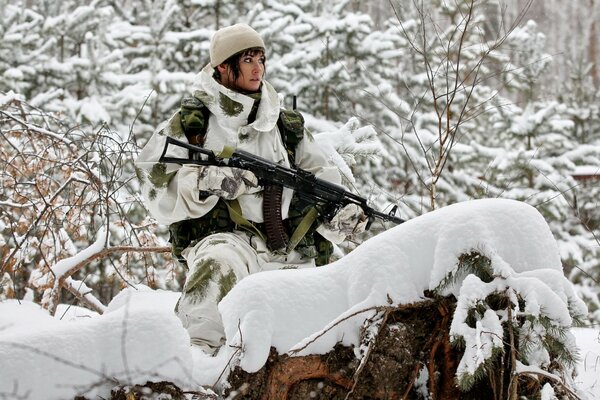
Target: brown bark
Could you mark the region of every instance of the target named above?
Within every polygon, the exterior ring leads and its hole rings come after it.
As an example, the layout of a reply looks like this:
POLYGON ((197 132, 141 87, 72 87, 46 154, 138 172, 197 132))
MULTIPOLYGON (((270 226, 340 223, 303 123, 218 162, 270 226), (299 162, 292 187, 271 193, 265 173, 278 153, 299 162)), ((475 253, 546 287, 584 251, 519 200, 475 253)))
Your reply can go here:
POLYGON ((265 367, 251 375, 237 367, 228 378, 232 388, 237 394, 236 399, 298 400, 311 398, 320 399, 415 399, 424 398, 419 394, 424 385, 416 383, 417 377, 427 370, 430 378, 425 387, 434 400, 445 400, 463 398, 459 392, 454 380, 458 354, 450 345, 448 336, 453 304, 445 300, 425 301, 391 312, 384 323, 365 364, 357 375, 360 362, 355 356, 353 349, 338 345, 328 354, 297 357, 286 355, 279 355, 273 349, 265 367))

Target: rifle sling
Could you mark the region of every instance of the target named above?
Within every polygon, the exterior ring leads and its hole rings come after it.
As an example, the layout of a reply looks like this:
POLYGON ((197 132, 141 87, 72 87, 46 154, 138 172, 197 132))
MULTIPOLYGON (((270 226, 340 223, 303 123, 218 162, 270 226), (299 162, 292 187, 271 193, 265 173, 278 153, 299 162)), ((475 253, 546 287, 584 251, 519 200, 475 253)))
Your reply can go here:
MULTIPOLYGON (((319 213, 315 207, 311 207, 309 211, 304 216, 290 237, 286 251, 288 254, 293 251, 302 239, 307 233, 317 218, 319 213)), ((259 237, 266 242, 266 237, 259 228, 242 216, 241 208, 237 200, 232 200, 230 201, 224 201, 228 209, 231 220, 237 225, 246 229, 259 237)))
POLYGON ((238 200, 234 199, 235 200, 225 201, 229 212, 230 219, 237 225, 244 228, 260 237, 262 240, 266 240, 264 234, 253 224, 245 218, 242 214, 241 207, 238 200))
MULTIPOLYGON (((226 201, 231 220, 239 226, 243 227, 256 234, 267 243, 270 250, 280 250, 284 248, 287 254, 293 251, 309 230, 318 216, 318 211, 314 206, 307 212, 288 240, 281 218, 281 186, 277 185, 278 189, 275 195, 272 191, 265 188, 263 202, 263 215, 265 219, 266 236, 253 224, 245 218, 242 213, 238 200, 226 201)), ((230 158, 235 150, 235 148, 226 145, 218 156, 222 158, 230 158)))
POLYGON ((227 159, 231 158, 231 157, 235 151, 235 148, 232 146, 224 146, 222 150, 218 155, 218 157, 223 159, 227 159))
POLYGON ((289 241, 287 251, 290 252, 295 249, 295 248, 309 230, 318 216, 318 212, 315 207, 311 207, 309 211, 305 214, 303 218, 294 231, 289 241))

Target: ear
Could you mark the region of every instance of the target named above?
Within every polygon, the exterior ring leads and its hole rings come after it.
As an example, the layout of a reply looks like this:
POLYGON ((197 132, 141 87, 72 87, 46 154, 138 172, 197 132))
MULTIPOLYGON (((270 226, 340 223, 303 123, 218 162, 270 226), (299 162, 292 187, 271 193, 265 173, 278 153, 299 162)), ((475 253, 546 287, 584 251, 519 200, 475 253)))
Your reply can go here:
POLYGON ((216 67, 219 72, 222 76, 227 73, 227 68, 225 64, 221 64, 216 67))

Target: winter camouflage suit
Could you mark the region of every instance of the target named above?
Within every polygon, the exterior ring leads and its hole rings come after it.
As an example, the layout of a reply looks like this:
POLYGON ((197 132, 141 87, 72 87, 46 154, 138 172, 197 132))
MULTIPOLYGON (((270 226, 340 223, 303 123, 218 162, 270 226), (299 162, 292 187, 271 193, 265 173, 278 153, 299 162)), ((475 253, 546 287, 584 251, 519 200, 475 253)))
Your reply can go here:
MULTIPOLYGON (((356 225, 356 220, 349 222, 339 217, 337 226, 319 225, 319 234, 311 232, 296 249, 289 252, 270 252, 261 234, 232 223, 228 217, 229 209, 223 204, 235 199, 244 218, 259 227, 263 223, 262 202, 262 188, 258 186, 254 175, 238 169, 158 163, 167 135, 186 141, 196 120, 184 109, 205 106, 209 111, 206 132, 204 147, 219 153, 226 146, 233 146, 290 168, 290 156, 277 125, 281 108, 279 96, 269 83, 264 80, 259 95, 245 95, 224 87, 212 77, 213 69, 209 64, 197 75, 192 90, 193 98, 184 100, 182 108, 169 119, 160 125, 142 151, 136 163, 141 172, 142 188, 147 207, 159 223, 170 225, 175 253, 181 256, 189 268, 185 285, 175 311, 190 335, 193 344, 212 350, 224 344, 224 332, 217 304, 240 279, 257 272, 277 269, 314 267, 316 255, 314 237, 325 238, 339 244, 349 232, 343 233, 344 220, 351 231, 356 225)), ((341 178, 337 168, 331 165, 312 137, 308 133, 294 146, 293 157, 296 166, 314 173, 317 177, 338 184, 341 178)), ((294 192, 284 188, 281 209, 282 217, 291 221, 302 214, 302 208, 291 206, 294 192)), ((188 158, 187 150, 171 146, 167 156, 188 158)))

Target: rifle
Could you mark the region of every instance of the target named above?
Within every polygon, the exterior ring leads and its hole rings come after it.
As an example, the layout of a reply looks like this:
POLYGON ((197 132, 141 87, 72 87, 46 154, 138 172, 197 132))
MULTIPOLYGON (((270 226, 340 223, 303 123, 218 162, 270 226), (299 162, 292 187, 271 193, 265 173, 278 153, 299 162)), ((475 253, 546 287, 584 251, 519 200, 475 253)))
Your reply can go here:
POLYGON ((318 178, 313 174, 305 170, 288 168, 245 151, 225 146, 223 152, 216 154, 210 150, 167 136, 165 145, 159 161, 165 163, 207 165, 235 167, 251 171, 258 179, 259 185, 263 186, 275 184, 294 190, 299 197, 311 204, 324 206, 320 210, 322 216, 329 220, 345 205, 353 203, 361 207, 368 219, 366 229, 368 230, 375 219, 402 224, 404 220, 395 216, 397 205, 387 214, 376 210, 367 205, 367 200, 353 193, 347 191, 342 187, 318 178), (189 150, 190 157, 186 159, 166 156, 169 145, 173 145, 189 150))

